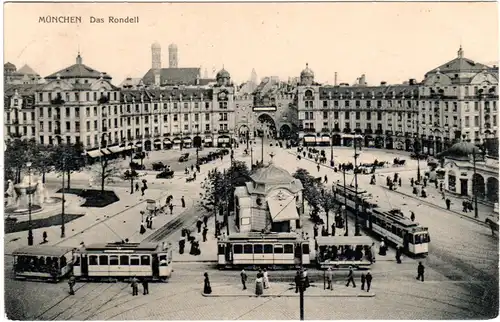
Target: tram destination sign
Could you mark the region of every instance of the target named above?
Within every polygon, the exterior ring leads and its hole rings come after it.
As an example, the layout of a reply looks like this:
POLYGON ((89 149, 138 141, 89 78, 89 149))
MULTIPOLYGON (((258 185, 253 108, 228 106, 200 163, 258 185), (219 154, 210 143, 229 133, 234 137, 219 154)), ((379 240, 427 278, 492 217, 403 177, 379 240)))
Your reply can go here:
POLYGON ((253 109, 254 113, 255 112, 272 111, 274 111, 273 112, 277 110, 277 107, 275 106, 254 106, 253 109))

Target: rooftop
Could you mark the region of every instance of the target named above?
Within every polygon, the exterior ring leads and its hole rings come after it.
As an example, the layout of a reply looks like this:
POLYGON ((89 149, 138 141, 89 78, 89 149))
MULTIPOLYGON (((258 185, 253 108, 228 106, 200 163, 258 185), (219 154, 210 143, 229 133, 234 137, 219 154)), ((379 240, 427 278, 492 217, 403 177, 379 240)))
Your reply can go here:
POLYGON ((272 164, 258 169, 251 177, 252 180, 257 183, 272 184, 289 184, 295 180, 296 180, 289 172, 282 168, 277 167, 272 164))
MULTIPOLYGON (((160 85, 195 85, 200 76, 200 68, 162 68, 158 70, 160 74, 160 85)), ((143 82, 147 85, 151 85, 155 84, 155 69, 150 69, 142 78, 143 82)))

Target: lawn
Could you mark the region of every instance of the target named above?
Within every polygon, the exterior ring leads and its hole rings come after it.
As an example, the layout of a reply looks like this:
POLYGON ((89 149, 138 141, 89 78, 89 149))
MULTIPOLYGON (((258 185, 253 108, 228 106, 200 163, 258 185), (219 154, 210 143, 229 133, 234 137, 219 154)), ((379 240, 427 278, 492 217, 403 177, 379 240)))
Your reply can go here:
MULTIPOLYGON (((80 206, 85 207, 95 207, 100 208, 105 207, 120 200, 113 191, 107 191, 101 192, 101 190, 79 189, 65 189, 65 193, 78 195, 80 197, 85 199, 85 203, 80 206)), ((62 193, 61 188, 58 192, 58 193, 62 193)))

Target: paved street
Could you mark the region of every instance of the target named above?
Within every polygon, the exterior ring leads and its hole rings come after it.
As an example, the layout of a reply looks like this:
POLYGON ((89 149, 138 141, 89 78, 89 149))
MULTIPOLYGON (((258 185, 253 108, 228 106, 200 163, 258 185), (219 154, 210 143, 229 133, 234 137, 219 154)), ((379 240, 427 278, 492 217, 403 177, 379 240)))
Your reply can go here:
MULTIPOLYGON (((359 186, 371 192, 381 207, 398 206, 407 214, 411 208, 420 223, 429 227, 431 238, 429 256, 422 260, 426 268, 426 282, 415 281, 417 260, 405 257, 401 265, 396 264, 392 250, 383 258, 378 258, 372 268, 374 297, 305 297, 306 319, 456 319, 493 317, 498 297, 498 239, 492 237, 488 227, 410 196, 388 190, 380 185, 369 185, 369 176, 359 175, 359 186)), ((214 269, 215 243, 213 239, 213 219, 209 219, 209 242, 201 244, 202 256, 176 255, 173 276, 167 284, 150 284, 150 296, 131 297, 131 286, 121 283, 77 283, 77 294, 73 297, 67 296, 67 283, 51 284, 10 280, 10 259, 6 256, 6 308, 10 318, 32 319, 111 320, 153 319, 158 320, 214 320, 221 319, 244 320, 298 319, 298 297, 205 297, 201 295, 204 271, 209 273, 214 293, 234 292, 239 285, 239 272, 214 269)), ((185 223, 193 225, 199 213, 193 207, 201 191, 200 181, 186 184, 183 177, 162 182, 150 180, 151 197, 156 198, 172 191, 175 197, 184 194, 190 201, 186 213, 190 219, 185 223)), ((83 238, 111 238, 110 229, 126 236, 134 236, 138 228, 137 222, 127 226, 122 221, 132 221, 139 211, 129 210, 73 238, 69 238, 67 244, 78 242, 83 238)), ((330 183, 340 179, 342 175, 325 166, 318 173, 315 163, 307 160, 296 161, 293 151, 265 146, 265 163, 270 159, 268 153, 273 152, 275 164, 293 173, 299 167, 306 168, 315 176, 328 175, 330 183)), ((113 215, 141 201, 135 193, 133 203, 126 188, 114 187, 115 192, 124 198, 111 209, 95 210, 96 216, 113 215)), ((416 165, 408 159, 405 168, 384 168, 376 183, 385 183, 384 176, 398 172, 403 178, 403 185, 409 185, 409 178, 416 175, 416 165)), ((270 271, 271 283, 279 283, 276 287, 284 290, 293 279, 294 271, 270 271)), ((396 156, 375 150, 363 150, 361 162, 391 160, 396 156)), ((314 294, 321 294, 323 286, 322 273, 311 270, 310 276, 314 286, 314 294)), ((341 148, 335 150, 336 163, 351 161, 352 150, 341 148)), ((346 276, 346 271, 335 272, 335 291, 342 295, 346 276)), ((222 168, 230 165, 227 156, 224 161, 202 166, 202 173, 214 167, 222 168)), ((76 232, 94 223, 95 219, 88 217, 88 221, 74 222, 76 232)), ((168 236, 167 241, 173 242, 174 251, 180 232, 168 236)), ((260 160, 260 144, 254 145, 254 160, 260 160)), ((242 157, 242 144, 236 154, 237 159, 250 161, 250 156, 242 157)), ((255 272, 249 272, 249 289, 254 288, 255 272)), ((58 226, 48 236, 57 235, 58 226)), ((348 181, 352 181, 352 175, 347 175, 348 181)), ((53 242, 65 243, 56 238, 53 242)), ((81 184, 77 179, 75 185, 81 184)))

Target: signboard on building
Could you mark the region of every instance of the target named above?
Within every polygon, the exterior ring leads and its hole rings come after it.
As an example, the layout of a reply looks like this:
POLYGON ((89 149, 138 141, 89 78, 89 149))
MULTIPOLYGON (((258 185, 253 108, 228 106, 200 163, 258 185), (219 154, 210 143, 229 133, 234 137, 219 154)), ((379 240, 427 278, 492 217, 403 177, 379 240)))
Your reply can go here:
POLYGON ((262 112, 266 111, 271 112, 275 112, 277 110, 276 106, 254 106, 253 109, 254 112, 262 112))

